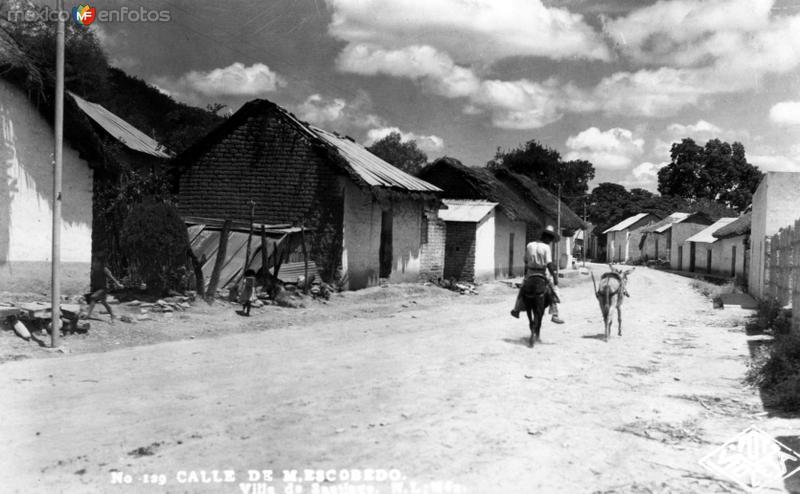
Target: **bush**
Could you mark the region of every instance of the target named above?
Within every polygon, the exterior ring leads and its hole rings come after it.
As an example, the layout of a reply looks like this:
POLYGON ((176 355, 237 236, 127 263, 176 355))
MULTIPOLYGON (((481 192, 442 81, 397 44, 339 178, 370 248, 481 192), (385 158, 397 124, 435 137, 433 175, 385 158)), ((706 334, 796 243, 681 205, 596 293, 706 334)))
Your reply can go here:
POLYGON ((755 357, 746 376, 746 380, 749 384, 759 386, 764 394, 765 405, 776 408, 797 410, 800 406, 800 334, 789 332, 787 333, 776 333, 775 338, 768 350, 755 357))
POLYGON ((152 295, 161 295, 169 289, 180 289, 182 282, 181 278, 186 269, 189 244, 186 226, 173 205, 165 203, 147 202, 134 206, 123 225, 120 238, 121 247, 129 262, 129 273, 132 278, 140 278, 147 284, 148 290, 152 295))
POLYGON ((749 332, 761 332, 770 331, 775 334, 787 334, 791 332, 791 324, 792 314, 791 309, 786 309, 775 298, 758 300, 757 311, 755 317, 746 325, 749 332))

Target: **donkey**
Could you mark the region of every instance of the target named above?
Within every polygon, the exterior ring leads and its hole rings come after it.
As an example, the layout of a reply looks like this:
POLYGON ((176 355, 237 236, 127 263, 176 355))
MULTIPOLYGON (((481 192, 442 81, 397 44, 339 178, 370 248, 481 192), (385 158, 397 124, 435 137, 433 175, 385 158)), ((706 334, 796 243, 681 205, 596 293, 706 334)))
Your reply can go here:
POLYGON ((607 342, 611 332, 612 318, 610 313, 611 307, 616 307, 618 324, 618 336, 622 336, 621 327, 622 323, 621 316, 621 309, 624 296, 629 296, 626 289, 628 276, 635 268, 624 270, 615 268, 613 265, 609 264, 611 271, 603 274, 598 288, 593 273, 591 274, 596 297, 599 302, 604 321, 604 337, 607 342))
POLYGON ((529 346, 533 348, 535 341, 540 341, 540 331, 544 312, 550 301, 550 297, 547 296, 548 286, 546 278, 541 275, 535 275, 527 277, 523 282, 522 298, 526 311, 529 322, 529 327, 531 334, 529 341, 529 346))

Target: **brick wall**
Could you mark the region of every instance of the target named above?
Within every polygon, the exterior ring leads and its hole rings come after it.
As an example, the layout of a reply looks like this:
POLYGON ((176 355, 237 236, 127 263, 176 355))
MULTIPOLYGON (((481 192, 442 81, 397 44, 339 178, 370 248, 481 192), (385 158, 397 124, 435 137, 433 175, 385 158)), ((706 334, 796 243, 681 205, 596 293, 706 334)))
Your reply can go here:
POLYGON ((447 232, 445 246, 444 279, 454 278, 458 280, 473 281, 475 276, 475 257, 476 223, 458 222, 447 222, 447 232))
POLYGON ((425 213, 423 225, 422 240, 420 251, 420 271, 419 278, 421 281, 436 280, 443 278, 445 257, 446 229, 446 223, 438 217, 438 211, 429 211, 425 213))
POLYGON ((248 220, 250 215, 250 200, 255 201, 255 217, 257 222, 303 224, 314 231, 310 234, 311 256, 318 265, 324 278, 331 279, 341 261, 343 198, 343 184, 336 170, 326 160, 323 153, 280 114, 266 107, 261 107, 218 141, 199 155, 182 174, 179 181, 179 211, 186 215, 248 220))

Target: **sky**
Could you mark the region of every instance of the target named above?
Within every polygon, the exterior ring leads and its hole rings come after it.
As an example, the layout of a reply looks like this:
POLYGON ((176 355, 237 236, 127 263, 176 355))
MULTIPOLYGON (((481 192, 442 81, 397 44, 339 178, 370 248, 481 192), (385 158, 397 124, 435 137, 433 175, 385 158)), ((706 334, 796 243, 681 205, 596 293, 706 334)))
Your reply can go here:
POLYGON ((126 2, 111 0, 92 4, 99 12, 124 6, 169 12, 169 22, 95 22, 92 27, 113 64, 152 84, 178 100, 198 106, 221 102, 234 112, 245 102, 260 97, 276 102, 310 123, 347 135, 367 145, 394 130, 415 141, 433 159, 447 154, 470 166, 483 166, 499 149, 509 149, 534 139, 558 151, 566 159, 587 159, 596 166, 595 184, 608 181, 656 191, 656 171, 669 162, 670 145, 688 136, 700 143, 712 138, 743 143, 749 161, 765 171, 800 171, 800 0, 396 0, 248 0, 219 2, 189 0, 126 2))

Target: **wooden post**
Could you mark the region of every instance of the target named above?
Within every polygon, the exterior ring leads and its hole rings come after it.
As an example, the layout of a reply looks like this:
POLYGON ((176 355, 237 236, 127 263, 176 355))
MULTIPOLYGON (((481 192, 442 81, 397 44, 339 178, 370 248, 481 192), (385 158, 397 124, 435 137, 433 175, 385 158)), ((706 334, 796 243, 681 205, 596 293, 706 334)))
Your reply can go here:
POLYGON ((228 235, 231 225, 231 220, 227 219, 224 223, 221 231, 217 255, 214 267, 206 294, 206 300, 209 304, 213 302, 216 292, 222 267, 225 261, 226 253, 227 249, 228 235))
POLYGON ((265 286, 269 277, 268 262, 268 244, 266 234, 266 227, 262 223, 260 232, 261 240, 261 251, 262 267, 264 282, 265 286))
POLYGON ((250 263, 251 253, 251 241, 253 234, 254 226, 254 222, 255 202, 251 200, 249 203, 251 207, 250 216, 250 224, 249 233, 246 246, 246 255, 244 265, 242 269, 242 277, 244 277, 244 273, 247 269, 250 263))
POLYGON ((65 21, 61 15, 63 11, 63 0, 57 0, 58 17, 56 41, 56 71, 54 137, 55 142, 54 157, 53 192, 52 237, 51 270, 51 347, 55 348, 59 346, 59 341, 61 326, 60 299, 60 253, 62 197, 63 126, 64 100, 64 61, 65 39, 65 21))
POLYGON ((203 274, 202 269, 202 265, 200 261, 196 256, 193 251, 189 247, 188 251, 190 259, 191 259, 196 282, 196 290, 199 297, 203 298, 205 294, 205 287, 203 274))
POLYGON ((301 233, 302 249, 304 260, 304 277, 305 275, 304 283, 304 287, 303 291, 307 294, 309 290, 308 267, 308 257, 306 243, 305 232, 304 225, 301 225, 301 233))

